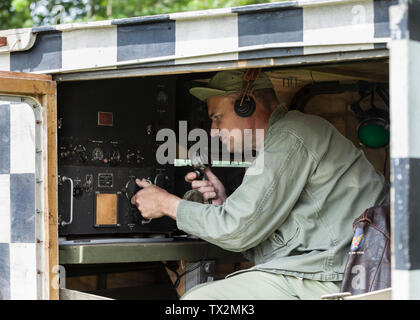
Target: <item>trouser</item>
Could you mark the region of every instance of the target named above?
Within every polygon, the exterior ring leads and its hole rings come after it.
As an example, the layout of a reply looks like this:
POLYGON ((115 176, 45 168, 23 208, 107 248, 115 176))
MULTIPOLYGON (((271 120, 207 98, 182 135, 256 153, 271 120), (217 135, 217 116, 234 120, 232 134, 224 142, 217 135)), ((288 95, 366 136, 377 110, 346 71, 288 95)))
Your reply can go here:
POLYGON ((340 292, 341 281, 335 282, 311 280, 260 271, 247 271, 225 279, 198 285, 189 290, 186 294, 182 296, 181 300, 284 300, 318 300, 322 295, 336 293, 340 292))

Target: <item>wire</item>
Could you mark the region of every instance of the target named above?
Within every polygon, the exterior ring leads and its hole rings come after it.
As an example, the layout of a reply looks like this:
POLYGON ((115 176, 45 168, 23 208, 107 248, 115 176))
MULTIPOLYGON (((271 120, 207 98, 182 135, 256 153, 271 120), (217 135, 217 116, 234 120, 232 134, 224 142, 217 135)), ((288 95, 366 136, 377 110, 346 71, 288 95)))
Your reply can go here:
POLYGON ((207 256, 207 252, 208 248, 207 247, 203 257, 200 262, 199 262, 188 269, 186 269, 183 273, 178 276, 176 282, 175 280, 174 287, 176 288, 178 287, 182 278, 183 277, 188 273, 193 271, 202 266, 205 264, 205 260, 207 256))
POLYGON ((177 262, 170 262, 172 261, 163 263, 163 265, 173 272, 174 272, 177 278, 179 277, 179 275, 177 271, 177 270, 179 266, 177 262))
POLYGON ((387 160, 388 158, 388 147, 385 147, 385 158, 383 170, 384 176, 386 177, 387 160))
POLYGON ((204 265, 204 261, 200 261, 195 265, 185 271, 177 277, 177 279, 174 284, 175 288, 177 288, 178 287, 183 276, 184 276, 188 273, 191 272, 200 267, 203 265, 204 265))

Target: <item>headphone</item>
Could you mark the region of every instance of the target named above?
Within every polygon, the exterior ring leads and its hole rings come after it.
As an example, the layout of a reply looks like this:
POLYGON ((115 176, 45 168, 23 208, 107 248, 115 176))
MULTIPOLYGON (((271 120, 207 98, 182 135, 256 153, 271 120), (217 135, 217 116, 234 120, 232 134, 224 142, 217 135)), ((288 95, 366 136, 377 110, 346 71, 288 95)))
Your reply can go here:
POLYGON ((389 113, 386 109, 377 108, 374 104, 374 95, 377 94, 382 100, 389 110, 389 91, 387 85, 382 83, 372 83, 364 81, 359 81, 353 84, 343 84, 338 81, 328 81, 324 82, 313 83, 305 86, 296 93, 292 100, 290 110, 298 110, 304 112, 305 104, 314 96, 322 94, 337 94, 349 91, 354 91, 358 92, 360 97, 357 101, 350 105, 351 110, 359 122, 357 129, 357 134, 359 141, 363 146, 371 148, 380 148, 389 146, 390 134, 389 130, 390 126, 389 113), (363 110, 360 105, 361 101, 370 97, 370 108, 363 110))
POLYGON ((237 115, 241 117, 249 117, 255 112, 256 106, 255 100, 249 95, 252 93, 252 85, 257 79, 261 70, 262 69, 256 68, 258 69, 248 69, 244 74, 243 83, 242 85, 240 98, 236 100, 234 105, 234 109, 237 115))
POLYGON ((359 124, 357 129, 358 139, 363 146, 371 148, 380 148, 388 146, 390 138, 390 129, 389 112, 386 110, 377 108, 373 103, 375 91, 380 96, 387 106, 389 106, 389 99, 387 91, 381 83, 367 93, 359 90, 360 99, 350 106, 351 109, 359 120, 359 124), (360 106, 360 101, 364 99, 370 95, 370 108, 364 111, 360 106))

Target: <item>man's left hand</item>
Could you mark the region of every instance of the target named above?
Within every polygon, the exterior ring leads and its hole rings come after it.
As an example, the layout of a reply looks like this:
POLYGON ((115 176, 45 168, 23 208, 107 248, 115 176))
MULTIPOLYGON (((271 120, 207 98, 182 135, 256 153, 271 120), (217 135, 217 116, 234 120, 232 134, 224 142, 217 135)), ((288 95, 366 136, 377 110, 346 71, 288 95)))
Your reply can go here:
POLYGON ((176 211, 180 198, 177 197, 169 193, 165 190, 147 182, 146 180, 142 180, 136 179, 137 185, 143 188, 134 195, 131 199, 131 203, 137 207, 141 214, 145 219, 153 219, 162 217, 167 215, 176 220, 176 211))

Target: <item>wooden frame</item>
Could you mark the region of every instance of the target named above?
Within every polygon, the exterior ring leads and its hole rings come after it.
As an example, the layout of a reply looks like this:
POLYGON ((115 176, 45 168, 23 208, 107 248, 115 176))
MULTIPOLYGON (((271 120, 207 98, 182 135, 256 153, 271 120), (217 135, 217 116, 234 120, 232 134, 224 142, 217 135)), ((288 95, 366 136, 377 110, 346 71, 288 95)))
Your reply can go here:
POLYGON ((45 171, 44 172, 44 182, 45 208, 44 220, 45 240, 44 252, 46 258, 44 270, 49 270, 49 274, 46 278, 49 285, 44 295, 50 299, 59 300, 58 270, 58 214, 57 171, 57 109, 56 82, 52 80, 52 76, 46 75, 0 71, 0 94, 6 94, 28 96, 37 99, 41 105, 45 107, 43 123, 43 128, 45 135, 43 150, 45 151, 43 158, 45 171))

